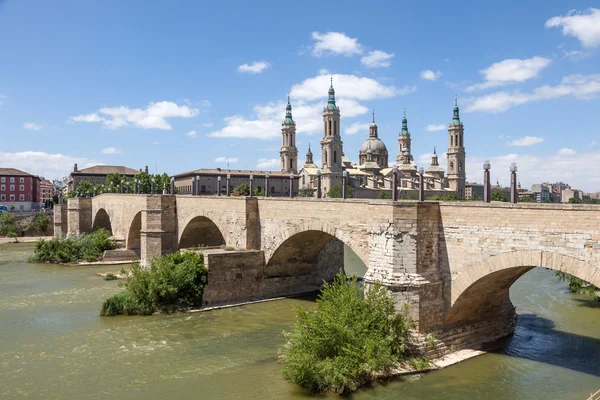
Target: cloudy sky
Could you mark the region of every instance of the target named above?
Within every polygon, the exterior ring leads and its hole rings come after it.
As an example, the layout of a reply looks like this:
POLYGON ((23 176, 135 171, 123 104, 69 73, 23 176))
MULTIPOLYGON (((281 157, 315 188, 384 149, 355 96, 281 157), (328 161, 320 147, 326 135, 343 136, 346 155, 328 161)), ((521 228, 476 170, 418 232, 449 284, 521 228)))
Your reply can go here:
POLYGON ((465 129, 468 180, 480 181, 482 160, 491 159, 493 180, 509 183, 509 163, 517 162, 522 185, 561 180, 588 191, 600 191, 600 10, 591 1, 545 1, 543 7, 534 1, 480 2, 371 2, 193 1, 157 2, 140 1, 0 1, 0 166, 19 168, 51 178, 66 175, 76 161, 81 167, 101 163, 177 173, 197 168, 278 169, 281 122, 284 116, 286 97, 291 96, 301 162, 309 143, 318 148, 322 128, 321 115, 332 75, 341 112, 344 152, 355 162, 374 110, 381 138, 386 142, 391 159, 395 159, 403 109, 407 112, 416 161, 426 168, 435 145, 441 156, 447 147, 446 131, 457 94, 465 129))

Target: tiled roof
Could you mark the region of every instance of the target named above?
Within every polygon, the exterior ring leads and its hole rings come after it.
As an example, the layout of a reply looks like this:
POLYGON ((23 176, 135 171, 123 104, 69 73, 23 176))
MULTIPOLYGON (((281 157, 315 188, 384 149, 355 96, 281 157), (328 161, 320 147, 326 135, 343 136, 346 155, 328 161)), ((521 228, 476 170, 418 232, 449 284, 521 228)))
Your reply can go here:
POLYGON ((107 175, 113 173, 117 173, 121 175, 134 175, 139 173, 141 171, 123 166, 114 166, 102 165, 94 166, 78 170, 78 171, 72 173, 79 174, 105 174, 107 175))
POLYGON ((32 176, 32 174, 13 168, 0 168, 0 175, 11 176, 32 176))
POLYGON ((268 171, 246 170, 238 170, 216 169, 199 169, 191 171, 185 172, 172 176, 175 178, 185 178, 191 176, 221 176, 225 177, 228 173, 233 177, 243 177, 248 176, 252 174, 255 177, 264 177, 267 172, 271 175, 269 177, 289 178, 290 174, 286 172, 276 171, 268 171))

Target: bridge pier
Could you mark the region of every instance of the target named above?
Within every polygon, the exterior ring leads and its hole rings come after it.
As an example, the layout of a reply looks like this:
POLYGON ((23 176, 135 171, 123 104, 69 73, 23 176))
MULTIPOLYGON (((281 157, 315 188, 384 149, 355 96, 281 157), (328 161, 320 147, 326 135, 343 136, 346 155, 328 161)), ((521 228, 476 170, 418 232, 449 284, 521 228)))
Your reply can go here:
POLYGON ((145 201, 141 212, 140 249, 140 264, 143 266, 148 266, 153 258, 157 256, 177 251, 176 207, 175 195, 150 195, 145 197, 145 201))
POLYGON ((67 212, 68 213, 67 220, 68 229, 67 230, 67 236, 77 236, 83 233, 89 233, 92 229, 92 198, 80 198, 77 197, 68 199, 67 212))
POLYGON ((68 212, 66 204, 56 204, 53 211, 54 215, 53 222, 54 220, 54 238, 62 237, 66 236, 68 231, 68 212))

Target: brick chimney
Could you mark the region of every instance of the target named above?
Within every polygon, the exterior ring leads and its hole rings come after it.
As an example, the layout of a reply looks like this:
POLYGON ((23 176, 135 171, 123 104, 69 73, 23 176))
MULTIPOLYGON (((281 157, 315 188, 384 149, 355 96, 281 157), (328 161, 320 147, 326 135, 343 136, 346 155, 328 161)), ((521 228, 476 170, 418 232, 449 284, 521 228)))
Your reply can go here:
POLYGON ((74 172, 78 172, 78 166, 76 162, 74 165, 73 173, 74 172))

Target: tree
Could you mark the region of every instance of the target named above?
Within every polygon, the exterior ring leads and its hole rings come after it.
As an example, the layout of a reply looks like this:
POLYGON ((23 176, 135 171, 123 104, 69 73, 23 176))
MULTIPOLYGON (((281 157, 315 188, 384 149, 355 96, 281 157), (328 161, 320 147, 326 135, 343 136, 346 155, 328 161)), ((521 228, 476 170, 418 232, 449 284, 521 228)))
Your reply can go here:
POLYGON ((314 195, 315 190, 311 188, 303 188, 298 191, 298 196, 301 197, 313 197, 314 195))
MULTIPOLYGON (((334 198, 342 198, 342 188, 341 184, 339 184, 334 186, 328 191, 327 196, 327 197, 334 198)), ((351 186, 347 185, 346 188, 346 192, 347 198, 352 198, 353 196, 353 190, 351 186)))
POLYGON ((428 198, 427 200, 438 201, 456 201, 461 200, 459 197, 454 194, 446 194, 444 195, 435 195, 428 198))
POLYGON ((568 203, 573 204, 579 204, 583 203, 583 201, 577 197, 574 196, 569 199, 568 203))
POLYGON ((253 195, 258 197, 263 196, 265 196, 265 194, 264 190, 258 190, 258 188, 254 188, 253 191, 254 191, 253 195))
POLYGON ((493 190, 490 195, 492 201, 498 201, 507 202, 509 201, 508 197, 503 191, 499 190, 493 190))
POLYGON ((391 198, 393 197, 386 192, 382 191, 378 194, 377 199, 393 199, 391 198))
POLYGON ((88 181, 80 181, 77 187, 74 191, 70 191, 67 197, 84 197, 93 196, 99 194, 103 192, 103 188, 99 185, 94 185, 88 181))
POLYGON ((241 183, 233 190, 234 194, 236 194, 240 196, 249 196, 250 194, 250 189, 249 184, 245 183, 241 183))
POLYGON ((532 197, 523 197, 518 199, 518 202, 529 203, 534 203, 538 201, 532 197))

